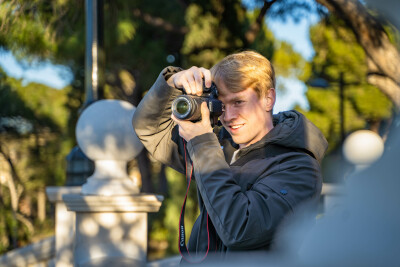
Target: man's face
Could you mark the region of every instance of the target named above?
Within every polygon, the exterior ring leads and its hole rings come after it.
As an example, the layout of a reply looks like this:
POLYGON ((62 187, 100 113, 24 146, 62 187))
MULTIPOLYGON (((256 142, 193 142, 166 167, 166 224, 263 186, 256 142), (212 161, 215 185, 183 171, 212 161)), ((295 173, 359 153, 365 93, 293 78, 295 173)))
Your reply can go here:
MULTIPOLYGON (((258 141, 268 133, 273 128, 272 117, 269 111, 272 110, 275 98, 272 99, 267 96, 259 99, 256 92, 250 88, 244 90, 236 93, 230 92, 222 81, 218 86, 218 91, 219 95, 218 99, 222 101, 224 105, 224 111, 220 118, 221 121, 226 130, 231 134, 234 142, 242 148, 250 145, 258 141)), ((275 96, 274 91, 273 94, 275 96)))

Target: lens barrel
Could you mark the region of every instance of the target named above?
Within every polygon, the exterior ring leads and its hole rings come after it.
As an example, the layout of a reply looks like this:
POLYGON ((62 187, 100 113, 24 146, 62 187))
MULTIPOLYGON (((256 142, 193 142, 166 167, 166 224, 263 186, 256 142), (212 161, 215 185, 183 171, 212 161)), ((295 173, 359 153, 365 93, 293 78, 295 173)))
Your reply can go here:
POLYGON ((188 120, 192 121, 201 119, 201 111, 200 106, 202 101, 203 103, 204 99, 204 98, 196 96, 186 95, 180 95, 173 101, 172 106, 172 112, 176 118, 183 120, 188 120))

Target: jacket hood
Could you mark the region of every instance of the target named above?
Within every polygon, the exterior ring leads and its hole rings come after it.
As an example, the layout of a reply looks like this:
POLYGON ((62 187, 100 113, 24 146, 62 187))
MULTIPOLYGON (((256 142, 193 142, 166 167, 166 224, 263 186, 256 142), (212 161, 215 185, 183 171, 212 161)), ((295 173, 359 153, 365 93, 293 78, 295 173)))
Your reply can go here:
POLYGON ((251 150, 260 146, 264 146, 267 144, 274 144, 290 148, 306 150, 314 155, 314 156, 320 163, 328 147, 328 143, 320 130, 302 114, 293 110, 289 111, 281 112, 273 116, 273 120, 274 128, 264 137, 256 143, 248 147, 242 149, 245 154, 247 149, 251 150))

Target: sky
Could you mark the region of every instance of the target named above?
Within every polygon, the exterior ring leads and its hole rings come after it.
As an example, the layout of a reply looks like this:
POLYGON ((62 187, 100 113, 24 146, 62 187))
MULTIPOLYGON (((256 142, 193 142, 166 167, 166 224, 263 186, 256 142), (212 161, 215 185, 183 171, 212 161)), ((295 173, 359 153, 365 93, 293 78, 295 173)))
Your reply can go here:
POLYGON ((67 67, 60 65, 54 65, 48 62, 41 63, 31 67, 24 66, 24 64, 20 64, 14 57, 11 52, 7 51, 0 51, 0 65, 6 73, 10 76, 15 78, 22 79, 24 84, 31 82, 35 82, 44 84, 57 89, 60 89, 64 87, 69 84, 72 78, 72 75, 67 67))
MULTIPOLYGON (((309 36, 309 29, 310 25, 315 24, 318 18, 315 16, 310 16, 310 17, 302 19, 298 22, 294 22, 291 18, 283 22, 280 20, 267 20, 267 26, 273 33, 276 39, 286 41, 292 45, 295 51, 299 53, 307 60, 311 60, 314 54, 314 51, 309 36)), ((306 85, 302 82, 296 79, 292 79, 277 77, 277 83, 283 83, 288 90, 284 94, 277 90, 277 97, 274 109, 274 113, 277 113, 281 111, 292 109, 298 103, 304 110, 309 108, 308 102, 305 96, 306 89, 306 85)))
MULTIPOLYGON (((67 68, 61 65, 54 65, 48 62, 41 63, 31 67, 20 65, 10 52, 6 51, 0 51, 0 65, 6 72, 10 76, 22 79, 23 83, 35 82, 45 84, 56 89, 60 89, 69 84, 72 78, 72 75, 67 68)), ((293 45, 294 50, 300 53, 304 58, 308 60, 312 58, 314 51, 310 42, 308 30, 310 25, 317 22, 317 17, 310 16, 297 22, 289 19, 284 22, 280 20, 267 20, 267 24, 277 39, 286 41, 293 45)), ((304 94, 306 90, 305 84, 295 79, 285 79, 278 76, 277 83, 285 83, 285 88, 289 89, 285 93, 277 92, 277 98, 274 110, 275 113, 293 108, 297 103, 306 110, 308 107, 308 103, 304 94)))

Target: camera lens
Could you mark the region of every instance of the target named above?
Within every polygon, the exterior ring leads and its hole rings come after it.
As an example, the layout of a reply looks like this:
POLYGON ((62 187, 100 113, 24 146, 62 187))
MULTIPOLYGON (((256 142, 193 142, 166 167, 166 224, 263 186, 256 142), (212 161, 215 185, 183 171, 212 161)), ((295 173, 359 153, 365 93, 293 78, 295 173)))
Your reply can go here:
POLYGON ((188 101, 186 101, 182 99, 182 100, 179 101, 176 105, 176 111, 180 114, 182 115, 187 113, 189 108, 189 106, 187 102, 188 101))
POLYGON ((179 96, 173 101, 172 106, 172 113, 179 119, 187 119, 190 117, 193 110, 192 109, 192 98, 186 95, 182 95, 180 96, 179 96))
POLYGON ((172 112, 178 119, 185 120, 195 121, 201 119, 201 109, 200 107, 202 102, 205 101, 205 98, 197 96, 187 95, 179 95, 172 103, 172 112))

